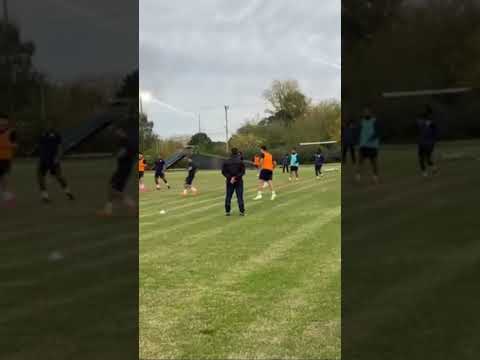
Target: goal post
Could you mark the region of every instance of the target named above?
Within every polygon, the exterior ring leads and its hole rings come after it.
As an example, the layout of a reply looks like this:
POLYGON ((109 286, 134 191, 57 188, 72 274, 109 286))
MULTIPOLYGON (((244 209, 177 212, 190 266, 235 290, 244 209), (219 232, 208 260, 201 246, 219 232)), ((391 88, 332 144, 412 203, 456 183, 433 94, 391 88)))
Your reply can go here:
POLYGON ((322 141, 318 142, 303 142, 299 143, 300 146, 304 146, 319 145, 326 145, 335 144, 338 142, 336 141, 322 141))

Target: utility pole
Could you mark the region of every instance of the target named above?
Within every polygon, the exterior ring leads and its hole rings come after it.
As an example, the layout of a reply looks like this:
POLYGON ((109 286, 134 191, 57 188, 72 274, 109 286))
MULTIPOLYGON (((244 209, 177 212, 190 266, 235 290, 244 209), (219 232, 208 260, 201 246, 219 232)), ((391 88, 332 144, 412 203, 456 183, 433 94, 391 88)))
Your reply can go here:
POLYGON ((226 151, 227 155, 229 152, 229 148, 228 141, 229 137, 228 128, 228 112, 229 106, 227 105, 225 105, 225 120, 226 138, 226 151))
POLYGON ((198 133, 201 133, 201 122, 200 113, 198 113, 198 133))

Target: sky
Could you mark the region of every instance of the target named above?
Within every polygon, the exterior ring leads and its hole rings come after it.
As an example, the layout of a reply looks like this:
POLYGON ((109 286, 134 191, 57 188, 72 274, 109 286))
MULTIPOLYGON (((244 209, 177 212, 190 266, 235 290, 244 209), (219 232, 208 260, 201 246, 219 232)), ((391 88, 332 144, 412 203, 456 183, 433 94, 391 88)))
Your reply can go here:
POLYGON ((9 17, 20 27, 22 40, 34 41, 36 49, 34 64, 36 68, 48 75, 48 77, 56 81, 66 81, 86 77, 104 76, 106 74, 123 76, 138 67, 138 4, 134 1, 102 0, 8 0, 9 10, 9 17))
POLYGON ((273 80, 297 79, 303 92, 315 101, 341 98, 341 0, 250 0, 238 1, 216 0, 141 0, 139 11, 139 29, 140 92, 144 95, 143 108, 155 125, 153 130, 162 137, 178 135, 191 135, 200 129, 216 140, 225 140, 225 114, 224 105, 229 105, 228 113, 230 134, 240 127, 246 120, 264 116, 267 106, 262 96, 265 89, 269 88, 273 80))

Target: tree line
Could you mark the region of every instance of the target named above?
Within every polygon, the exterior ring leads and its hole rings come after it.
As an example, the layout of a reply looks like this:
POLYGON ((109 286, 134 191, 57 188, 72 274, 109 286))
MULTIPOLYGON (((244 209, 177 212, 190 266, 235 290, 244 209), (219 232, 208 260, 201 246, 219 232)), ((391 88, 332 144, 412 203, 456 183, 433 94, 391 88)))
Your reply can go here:
MULTIPOLYGON (((18 25, 3 22, 0 28, 0 80, 2 84, 0 88, 0 111, 8 115, 13 121, 17 130, 19 146, 17 155, 29 155, 36 146, 40 133, 48 127, 54 127, 61 131, 73 129, 82 124, 92 116, 95 112, 105 108, 114 97, 126 97, 138 100, 138 69, 124 76, 102 76, 83 77, 73 81, 63 82, 53 80, 46 74, 36 69, 33 63, 36 47, 33 42, 23 40, 18 25)), ((83 145, 77 151, 86 152, 108 152, 112 150, 114 145, 108 139, 108 134, 100 134, 83 145)))
MULTIPOLYGON (((264 117, 258 120, 254 119, 248 119, 229 140, 229 147, 236 147, 242 151, 246 159, 252 159, 254 155, 259 153, 259 146, 266 145, 278 161, 293 148, 296 148, 302 158, 307 162, 311 161, 318 146, 300 147, 298 143, 332 140, 339 141, 341 129, 341 107, 338 100, 328 100, 315 103, 302 92, 297 81, 291 80, 280 81, 276 79, 262 95, 268 106, 264 117)), ((215 142, 204 133, 198 133, 189 138, 173 139, 160 139, 153 131, 153 123, 148 121, 147 117, 142 115, 143 126, 141 128, 141 141, 147 160, 159 154, 165 157, 186 145, 193 145, 201 152, 215 155, 226 156, 226 142, 215 142)))
POLYGON ((389 142, 413 141, 415 134, 415 120, 427 104, 431 105, 439 123, 441 137, 445 139, 456 139, 480 136, 480 125, 478 118, 480 111, 479 91, 463 94, 451 95, 410 97, 398 99, 386 99, 381 96, 382 92, 461 87, 480 87, 480 69, 478 60, 480 56, 480 3, 476 0, 432 1, 383 0, 365 2, 346 0, 342 3, 342 102, 344 110, 344 121, 358 120, 365 104, 371 104, 382 124, 384 141, 389 142))

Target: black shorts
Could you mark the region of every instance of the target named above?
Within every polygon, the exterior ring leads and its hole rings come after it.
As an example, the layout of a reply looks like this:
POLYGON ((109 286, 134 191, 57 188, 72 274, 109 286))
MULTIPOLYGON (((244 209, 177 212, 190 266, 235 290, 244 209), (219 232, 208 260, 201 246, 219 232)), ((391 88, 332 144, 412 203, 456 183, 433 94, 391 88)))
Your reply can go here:
POLYGON ((55 162, 54 160, 43 160, 41 159, 39 163, 38 171, 41 176, 45 176, 48 172, 52 175, 56 175, 61 173, 61 167, 59 162, 55 162))
POLYGON ((143 178, 144 176, 144 172, 143 171, 139 171, 139 179, 143 178))
POLYGON ((164 172, 155 172, 155 178, 160 178, 164 179, 165 177, 165 176, 164 172))
POLYGON ((191 186, 193 182, 194 178, 195 177, 188 176, 185 180, 185 184, 191 186))
POLYGON ((298 166, 291 166, 290 169, 290 171, 294 172, 298 171, 298 166))
POLYGON ((271 181, 273 178, 273 172, 272 170, 262 169, 260 172, 259 179, 265 181, 271 181))
POLYGON ((1 177, 9 173, 11 168, 11 160, 2 159, 1 161, 0 159, 0 177, 1 177))
POLYGON ((360 153, 360 157, 363 159, 367 158, 373 160, 377 158, 378 156, 378 150, 377 148, 365 147, 360 147, 359 151, 360 153))

